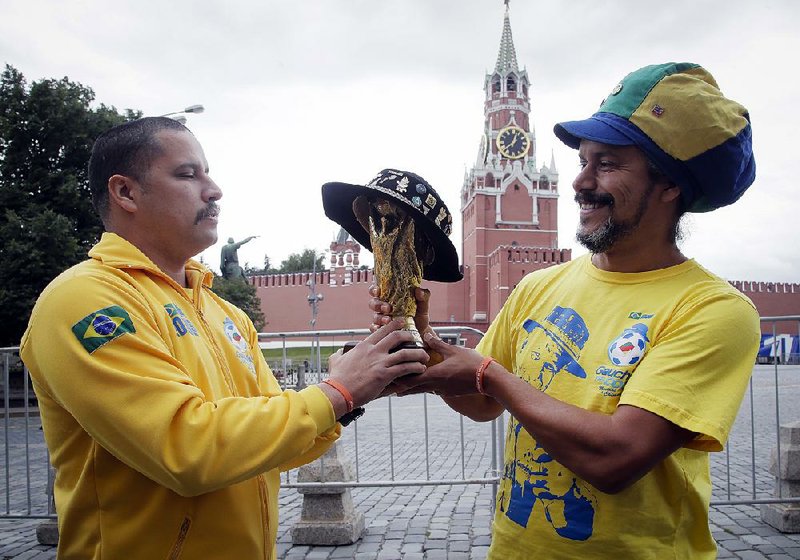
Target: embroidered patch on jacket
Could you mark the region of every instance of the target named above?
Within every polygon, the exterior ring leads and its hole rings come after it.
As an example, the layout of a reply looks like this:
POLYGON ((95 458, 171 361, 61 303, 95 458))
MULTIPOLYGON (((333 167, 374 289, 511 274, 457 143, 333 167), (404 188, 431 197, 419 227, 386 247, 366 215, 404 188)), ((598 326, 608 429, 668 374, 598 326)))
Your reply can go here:
POLYGON ((252 356, 249 353, 249 347, 245 338, 241 335, 233 322, 230 318, 226 317, 223 323, 224 331, 226 336, 233 346, 235 350, 237 358, 253 373, 255 373, 255 368, 252 356))
POLYGON ((94 312, 88 315, 72 327, 74 335, 88 353, 92 353, 102 346, 126 333, 136 333, 135 328, 129 314, 119 306, 114 305, 94 312))
POLYGON ((191 321, 185 314, 180 307, 174 304, 171 303, 163 305, 170 318, 178 336, 181 337, 187 334, 194 336, 198 336, 198 331, 191 321))

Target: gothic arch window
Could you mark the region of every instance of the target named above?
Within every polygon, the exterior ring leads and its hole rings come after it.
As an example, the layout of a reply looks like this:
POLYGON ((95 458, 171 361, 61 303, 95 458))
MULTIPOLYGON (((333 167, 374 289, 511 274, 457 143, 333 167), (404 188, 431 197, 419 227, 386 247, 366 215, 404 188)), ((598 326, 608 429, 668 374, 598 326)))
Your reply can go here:
POLYGON ((513 75, 509 75, 506 82, 506 88, 508 92, 516 91, 516 79, 513 75))
POLYGON ((522 85, 522 92, 524 96, 527 96, 528 94, 528 87, 524 82, 522 85))
POLYGON ((492 93, 499 93, 501 90, 501 81, 499 76, 495 75, 492 80, 492 93))

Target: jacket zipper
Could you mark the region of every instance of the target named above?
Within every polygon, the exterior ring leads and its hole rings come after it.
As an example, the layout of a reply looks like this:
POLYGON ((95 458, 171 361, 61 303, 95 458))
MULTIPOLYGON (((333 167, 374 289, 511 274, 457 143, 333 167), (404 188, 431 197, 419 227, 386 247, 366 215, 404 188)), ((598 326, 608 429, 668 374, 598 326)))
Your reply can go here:
POLYGON ((177 560, 180 556, 185 539, 191 526, 191 520, 189 517, 185 517, 180 527, 178 536, 170 552, 168 559, 171 560, 177 560))
POLYGON ((270 542, 269 496, 269 492, 264 473, 257 476, 259 487, 259 492, 261 499, 261 506, 264 523, 264 551, 266 560, 272 560, 273 543, 270 542))
POLYGON ((205 318, 201 305, 201 297, 204 297, 202 293, 202 286, 199 285, 193 288, 195 301, 193 306, 197 313, 202 327, 215 355, 217 363, 223 375, 223 377, 230 391, 232 396, 239 396, 237 392, 229 369, 226 364, 223 353, 217 344, 212 331, 208 323, 205 318))
MULTIPOLYGON (((225 364, 222 354, 213 337, 209 326, 204 316, 200 303, 200 298, 205 296, 202 295, 203 286, 199 285, 193 288, 195 301, 193 306, 197 312, 204 330, 213 348, 224 377, 233 396, 239 396, 235 389, 228 369, 225 364)), ((264 522, 263 524, 264 528, 263 538, 264 544, 264 558, 267 560, 272 560, 273 543, 270 542, 269 496, 268 487, 266 481, 265 474, 258 474, 257 480, 261 502, 261 509, 264 522)))

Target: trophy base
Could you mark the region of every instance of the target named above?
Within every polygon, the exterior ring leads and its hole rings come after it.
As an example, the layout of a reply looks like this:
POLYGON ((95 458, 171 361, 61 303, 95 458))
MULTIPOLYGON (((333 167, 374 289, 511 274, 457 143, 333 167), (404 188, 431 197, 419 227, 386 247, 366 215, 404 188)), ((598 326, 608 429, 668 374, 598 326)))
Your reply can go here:
POLYGON ((414 321, 412 317, 404 317, 404 325, 401 329, 406 331, 411 332, 415 339, 411 342, 406 342, 399 345, 391 350, 390 354, 402 349, 421 349, 425 347, 421 336, 415 325, 414 321))
POLYGON ((422 349, 423 345, 412 342, 404 343, 397 346, 391 349, 389 353, 394 353, 400 350, 405 349, 422 349))

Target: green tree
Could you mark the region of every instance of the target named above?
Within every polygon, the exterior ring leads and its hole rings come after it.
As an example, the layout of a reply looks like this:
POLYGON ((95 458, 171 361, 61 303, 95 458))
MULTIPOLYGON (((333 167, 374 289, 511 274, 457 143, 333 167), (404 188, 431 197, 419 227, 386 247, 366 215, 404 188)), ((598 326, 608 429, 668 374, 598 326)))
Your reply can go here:
POLYGON ((0 76, 0 218, 0 345, 18 344, 36 298, 49 281, 65 269, 86 258, 86 252, 99 238, 103 227, 93 208, 87 180, 87 166, 93 142, 100 133, 117 124, 140 117, 141 113, 128 110, 123 114, 109 106, 90 107, 95 98, 92 90, 65 77, 59 80, 45 79, 28 84, 22 74, 8 64, 0 76))
POLYGON ((306 272, 312 272, 314 269, 314 263, 316 258, 316 271, 326 270, 324 262, 325 258, 325 253, 318 253, 311 249, 304 249, 302 253, 296 253, 290 254, 288 258, 282 261, 278 272, 283 273, 306 272))
POLYGON ((250 265, 249 262, 245 262, 243 269, 246 276, 252 276, 269 274, 273 274, 279 272, 278 269, 273 268, 271 265, 270 259, 268 255, 264 255, 264 268, 260 268, 256 267, 250 265))
POLYGON ((266 322, 265 317, 260 307, 260 303, 255 286, 236 278, 226 279, 224 277, 215 275, 213 283, 212 290, 219 296, 240 308, 246 313, 253 323, 257 331, 261 332, 266 322))
POLYGON ((263 274, 269 274, 277 272, 277 269, 273 268, 271 264, 271 261, 269 256, 265 254, 264 257, 264 263, 263 274))

